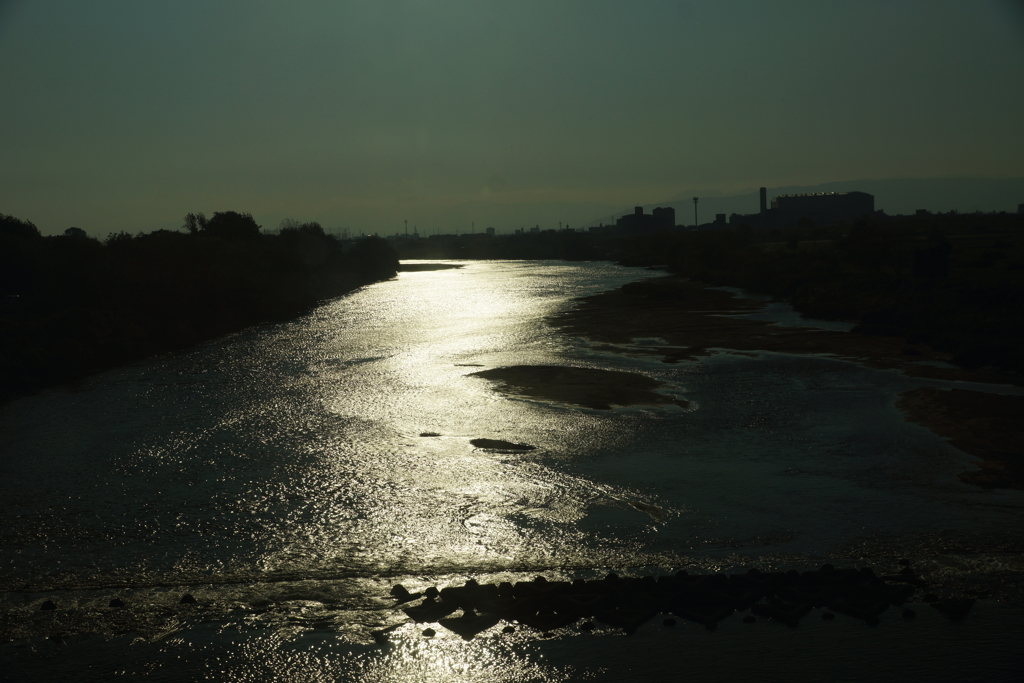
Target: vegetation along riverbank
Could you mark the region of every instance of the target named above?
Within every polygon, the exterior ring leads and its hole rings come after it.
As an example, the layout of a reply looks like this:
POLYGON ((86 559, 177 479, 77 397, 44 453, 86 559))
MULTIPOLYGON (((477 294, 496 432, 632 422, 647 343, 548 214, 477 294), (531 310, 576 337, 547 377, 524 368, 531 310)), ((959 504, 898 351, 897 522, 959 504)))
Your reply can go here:
MULTIPOLYGON (((620 260, 629 265, 662 265, 669 271, 701 283, 739 287, 786 301, 808 317, 856 322, 851 333, 785 328, 714 316, 711 311, 740 310, 758 303, 732 299, 695 283, 639 283, 583 306, 556 324, 594 338, 610 340, 607 332, 596 335, 592 308, 616 312, 618 342, 631 327, 635 337, 667 336, 683 348, 666 353, 693 354, 711 346, 745 350, 830 353, 875 367, 896 369, 910 376, 1019 385, 1024 383, 1024 245, 1024 216, 1007 214, 952 214, 928 214, 888 224, 862 221, 850 227, 815 228, 808 220, 785 230, 755 231, 742 225, 732 230, 653 234, 634 238, 623 245, 620 260)), ((981 459, 979 469, 961 473, 960 480, 985 488, 1024 488, 1020 457, 1024 434, 1024 414, 1020 396, 924 388, 903 394, 896 404, 909 418, 951 441, 954 446, 981 459)))
POLYGON ((63 235, 43 237, 31 222, 0 214, 0 401, 159 353, 180 349, 262 322, 284 320, 305 312, 317 302, 395 275, 399 264, 395 251, 383 240, 368 238, 344 244, 326 234, 317 223, 287 225, 276 234, 263 234, 249 213, 217 212, 207 219, 203 214, 188 214, 183 232, 161 230, 147 234, 114 233, 101 242, 73 228, 63 235))

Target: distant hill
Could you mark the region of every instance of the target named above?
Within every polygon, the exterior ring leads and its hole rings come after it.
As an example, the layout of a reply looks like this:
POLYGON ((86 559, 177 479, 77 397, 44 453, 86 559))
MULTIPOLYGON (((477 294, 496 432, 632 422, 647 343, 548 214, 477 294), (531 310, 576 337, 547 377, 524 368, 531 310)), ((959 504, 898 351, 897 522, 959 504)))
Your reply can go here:
MULTIPOLYGON (((875 195, 875 209, 884 210, 888 215, 911 214, 918 209, 926 209, 933 212, 946 212, 953 210, 964 213, 999 211, 1016 212, 1018 204, 1024 203, 1024 177, 999 179, 981 178, 890 179, 833 182, 810 186, 767 187, 769 206, 772 197, 785 194, 860 191, 875 195)), ((693 224, 693 196, 698 196, 698 218, 701 223, 712 222, 716 213, 755 214, 759 209, 759 191, 753 191, 729 195, 704 191, 685 190, 680 192, 671 200, 643 206, 647 212, 658 206, 676 208, 677 223, 687 225, 693 224)), ((613 223, 616 218, 633 211, 633 207, 624 207, 620 212, 595 219, 592 225, 613 223)))

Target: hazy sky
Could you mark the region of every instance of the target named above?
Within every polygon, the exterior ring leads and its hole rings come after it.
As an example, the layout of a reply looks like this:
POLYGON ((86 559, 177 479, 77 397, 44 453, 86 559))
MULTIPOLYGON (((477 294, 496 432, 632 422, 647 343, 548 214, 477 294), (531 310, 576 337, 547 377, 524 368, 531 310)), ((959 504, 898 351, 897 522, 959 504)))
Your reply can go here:
POLYGON ((248 210, 267 228, 288 217, 383 234, 400 231, 404 219, 424 230, 493 226, 504 232, 523 225, 579 224, 627 205, 664 201, 692 191, 731 191, 860 179, 951 176, 1024 176, 1024 10, 1011 0, 312 0, 275 1, 0 0, 0 212, 32 220, 47 234, 75 225, 95 235, 179 226, 188 211, 248 210))

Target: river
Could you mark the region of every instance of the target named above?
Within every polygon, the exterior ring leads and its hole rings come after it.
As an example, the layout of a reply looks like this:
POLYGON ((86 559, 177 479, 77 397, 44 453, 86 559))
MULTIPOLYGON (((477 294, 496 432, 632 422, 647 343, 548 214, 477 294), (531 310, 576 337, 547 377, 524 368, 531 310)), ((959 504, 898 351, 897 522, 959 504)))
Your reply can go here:
POLYGON ((193 349, 120 369, 0 406, 0 627, 0 664, 9 680, 97 680, 390 681, 662 680, 683 669, 705 681, 752 675, 764 680, 889 680, 1021 680, 1024 605, 983 599, 964 622, 954 624, 922 604, 914 621, 890 615, 873 629, 853 619, 802 623, 799 629, 731 618, 717 632, 648 624, 630 639, 612 631, 500 634, 500 626, 467 643, 445 631, 429 640, 394 607, 387 590, 396 582, 413 589, 464 582, 583 577, 675 571, 708 572, 870 565, 895 572, 898 559, 967 593, 1024 576, 1024 492, 982 491, 955 479, 973 460, 926 429, 906 422, 893 405, 897 393, 919 386, 951 386, 823 357, 725 352, 675 366, 617 353, 553 331, 542 318, 572 306, 574 299, 653 274, 603 263, 466 262, 458 269, 406 273, 324 304, 302 319, 250 329, 193 349), (634 407, 600 411, 504 396, 472 371, 522 363, 635 371, 662 381, 691 407, 634 407), (532 444, 534 451, 513 453, 475 449, 475 437, 532 444), (373 633, 390 627, 388 642, 375 642, 373 633))

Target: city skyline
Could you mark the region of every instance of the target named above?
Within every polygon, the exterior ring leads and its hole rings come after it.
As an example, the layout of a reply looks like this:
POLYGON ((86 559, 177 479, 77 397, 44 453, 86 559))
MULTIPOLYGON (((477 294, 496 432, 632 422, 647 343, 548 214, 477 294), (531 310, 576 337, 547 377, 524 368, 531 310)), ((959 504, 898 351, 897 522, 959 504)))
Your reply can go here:
MULTIPOLYGON (((715 3, 653 1, 625 6, 609 2, 525 3, 504 7, 421 0, 324 4, 181 3, 161 8, 116 1, 88 7, 53 0, 0 4, 0 79, 8 103, 0 138, 6 161, 0 177, 0 211, 33 221, 47 235, 75 225, 100 238, 111 232, 178 228, 186 212, 247 211, 269 229, 286 217, 381 234, 399 232, 406 220, 421 231, 475 224, 505 232, 534 224, 583 226, 606 215, 692 196, 730 197, 768 188, 846 183, 852 191, 862 179, 1024 178, 1024 142, 1017 114, 1024 104, 1024 24, 1019 3, 995 0, 967 5, 955 2, 858 3, 783 1, 769 7, 746 0, 715 3)), ((1005 197, 1005 206, 917 207, 938 210, 1010 210, 1024 198, 1005 197)), ((879 195, 878 208, 898 213, 879 195)))

